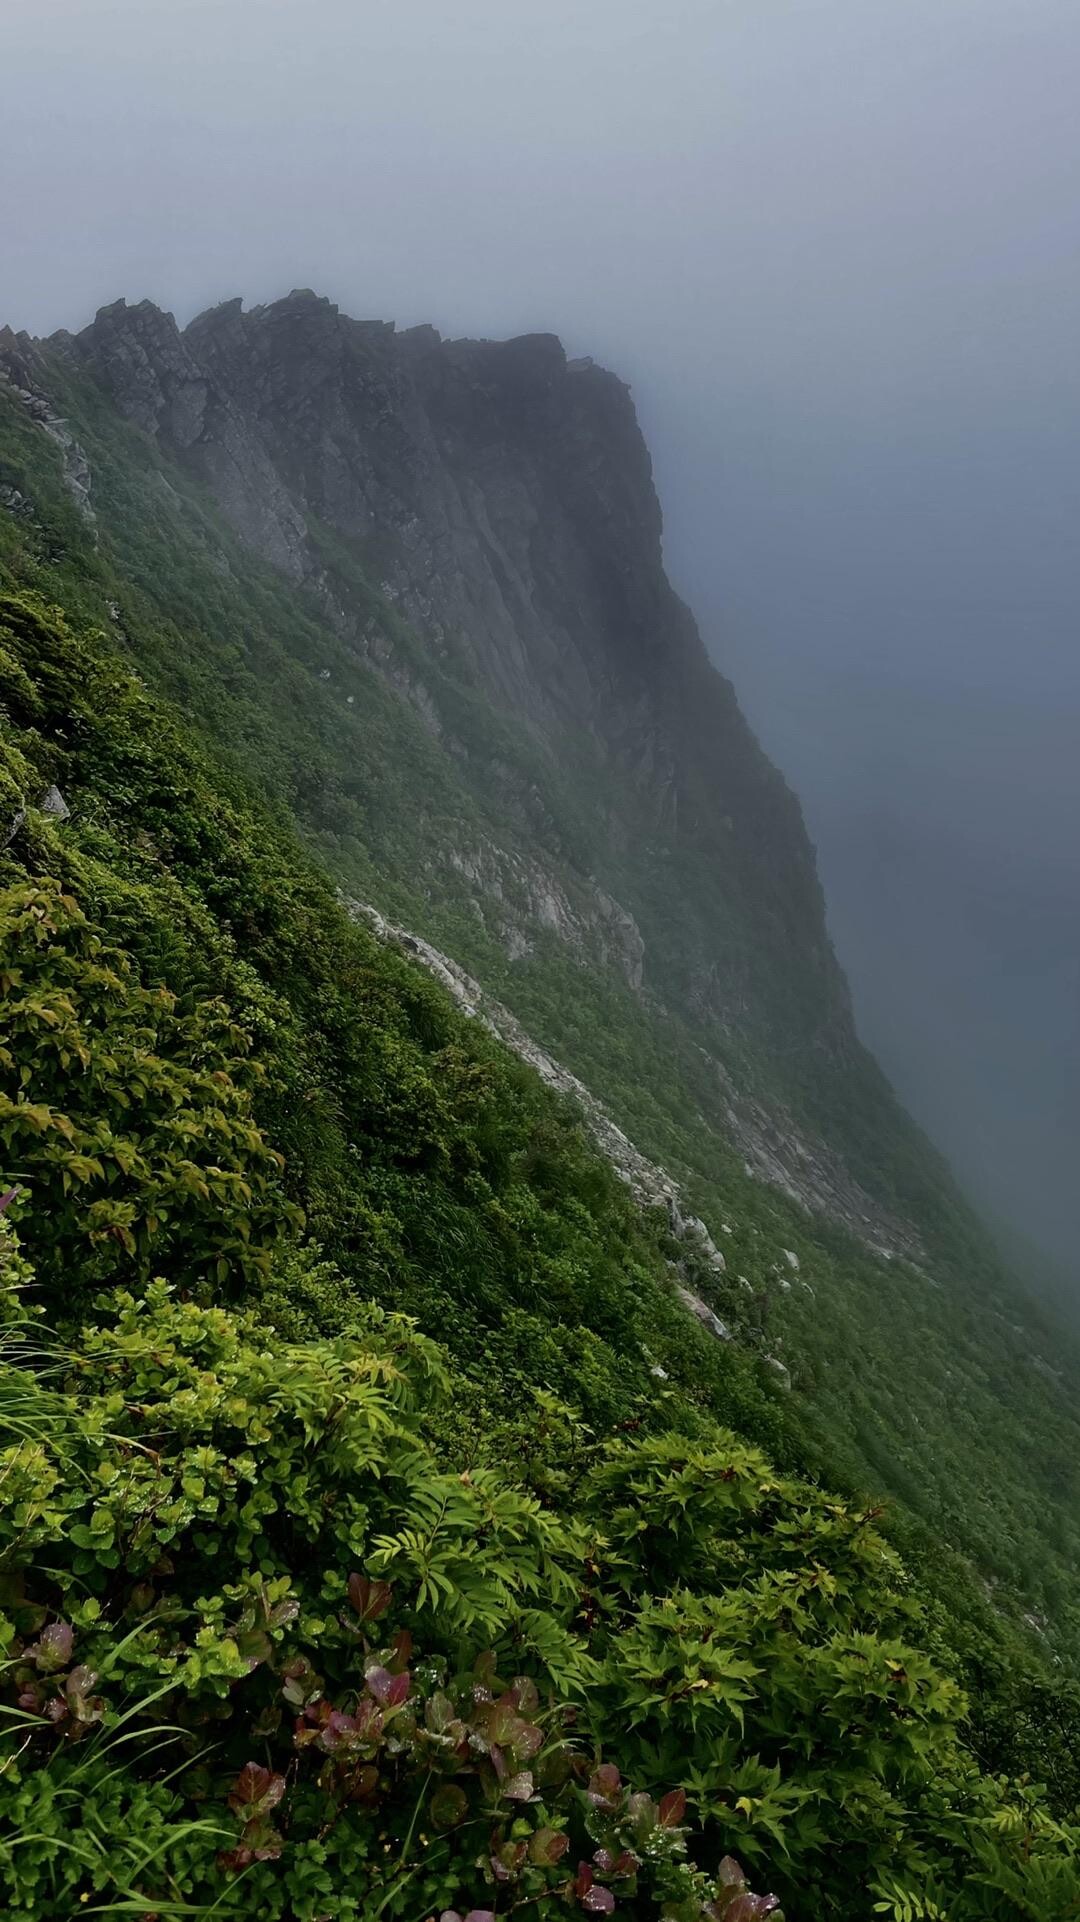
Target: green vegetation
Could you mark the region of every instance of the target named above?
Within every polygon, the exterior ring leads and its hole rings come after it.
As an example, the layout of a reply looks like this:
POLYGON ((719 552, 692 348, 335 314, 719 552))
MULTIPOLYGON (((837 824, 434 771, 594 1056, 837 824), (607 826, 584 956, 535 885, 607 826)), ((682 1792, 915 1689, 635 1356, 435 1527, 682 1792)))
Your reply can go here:
POLYGON ((347 919, 326 882, 255 811, 217 792, 210 769, 103 644, 22 599, 0 602, 7 797, 59 780, 80 806, 64 823, 29 804, 0 867, 7 1006, 0 1126, 19 1195, 5 1215, 9 1323, 0 1412, 8 1741, 0 1784, 8 1913, 132 1912, 406 1917, 448 1911, 753 1917, 732 1857, 796 1913, 1059 1917, 1080 1899, 1076 1832, 1031 1787, 980 1773, 966 1744, 962 1690, 917 1648, 927 1624, 903 1569, 865 1509, 773 1466, 724 1422, 772 1431, 780 1455, 795 1452, 785 1409, 749 1352, 715 1343, 670 1298, 661 1225, 642 1218, 565 1110, 427 981, 347 919))
MULTIPOLYGON (((1075 1675, 1080 1656, 1080 1424, 1075 1411, 1080 1362, 1009 1281, 932 1151, 904 1117, 865 1056, 837 1064, 813 1046, 799 998, 801 963, 737 906, 749 883, 688 848, 653 848, 610 884, 637 904, 661 996, 634 995, 617 970, 548 936, 513 965, 476 915, 470 891, 446 853, 483 832, 527 858, 542 841, 570 890, 589 857, 589 820, 612 811, 645 840, 639 800, 601 769, 586 792, 576 748, 560 774, 443 659, 422 659, 405 623, 367 586, 354 554, 316 528, 336 590, 435 693, 465 751, 450 751, 308 598, 262 567, 230 536, 209 501, 87 383, 58 362, 49 377, 92 457, 99 529, 89 530, 61 484, 56 450, 0 387, 0 476, 33 503, 32 514, 0 515, 0 561, 14 582, 64 606, 81 628, 105 630, 118 654, 179 705, 187 735, 212 751, 214 792, 243 804, 256 793, 287 838, 298 826, 325 872, 462 960, 603 1100, 634 1141, 670 1169, 725 1249, 728 1280, 710 1284, 710 1301, 751 1350, 782 1357, 794 1383, 789 1407, 744 1386, 726 1388, 731 1420, 786 1461, 809 1464, 833 1485, 900 1499, 889 1526, 956 1613, 969 1617, 979 1661, 988 1635, 1032 1639, 1036 1674, 1046 1648, 1075 1675), (807 1098, 852 1153, 870 1191, 919 1222, 927 1244, 919 1265, 875 1258, 864 1245, 748 1179, 723 1130, 727 1092, 715 1065, 727 1059, 748 1091, 769 1094, 768 1076, 786 1063, 785 1101, 807 1098), (680 900, 715 898, 713 919, 767 983, 766 1003, 787 1009, 780 1055, 681 1016, 680 900), (786 1289, 785 1248, 799 1257, 799 1281, 786 1289)), ((303 1119, 324 1139, 320 1193, 304 1198, 315 1233, 364 1263, 365 1283, 383 1301, 409 1261, 409 1307, 440 1332, 461 1327, 461 1352, 474 1337, 475 1314, 498 1319, 509 1298, 550 1350, 546 1299, 533 1305, 513 1293, 513 1258, 500 1240, 471 1269, 495 1277, 484 1307, 470 1301, 463 1324, 433 1280, 457 1238, 478 1249, 479 1219, 471 1197, 432 1200, 409 1176, 391 1204, 408 1216, 408 1231, 383 1248, 377 1230, 350 1232, 343 1186, 329 1172, 348 1163, 334 1094, 325 1113, 283 1097, 273 1117, 272 1141, 289 1160, 303 1119)), ((73 782, 82 820, 93 790, 127 811, 131 836, 175 831, 168 787, 130 786, 145 743, 129 740, 117 765, 100 710, 113 698, 107 681, 84 707, 85 755, 65 760, 54 732, 40 778, 73 782)), ((253 915, 227 898, 235 835, 226 817, 215 833, 193 822, 182 858, 208 890, 198 941, 211 954, 222 917, 253 915)), ((282 902, 279 931, 258 962, 268 982, 288 978, 309 1021, 316 1003, 305 982, 314 942, 292 939, 293 912, 282 902)), ((347 1048, 346 1018, 324 1025, 342 973, 329 946, 318 1068, 347 1048)), ((258 1020, 242 986, 218 972, 211 981, 247 1026, 258 1020)), ((112 945, 127 949, 133 938, 126 902, 108 922, 112 945)), ((391 1117, 373 1111, 368 1150, 380 1159, 391 1117)), ((423 992, 406 969, 393 993, 423 992)), ((739 1368, 702 1361, 729 1381, 739 1368)))
MULTIPOLYGON (((40 433, 0 396, 0 451, 34 513, 0 518, 0 1190, 5 1341, 0 1359, 0 1632, 3 1636, 0 1877, 11 1916, 219 1914, 301 1918, 599 1914, 754 1922, 772 1890, 791 1916, 1053 1922, 1080 1912, 1074 1575, 1079 1562, 1075 1416, 1009 1335, 1010 1296, 944 1185, 932 1280, 903 1260, 888 1264, 749 1181, 707 1123, 717 1099, 689 1032, 551 944, 512 973, 431 866, 431 820, 466 820, 484 805, 412 714, 300 601, 242 557, 192 490, 106 415, 86 414, 104 506, 98 545, 67 501, 40 433), (347 917, 333 879, 365 891, 469 960, 604 1097, 636 1140, 671 1166, 726 1247, 729 1273, 711 1295, 741 1339, 716 1343, 672 1295, 668 1222, 640 1213, 569 1111, 409 962, 347 917), (1042 1663, 1014 1624, 1033 1605, 1046 1611, 1062 1668, 1042 1663), (352 709, 319 686, 324 662, 356 691, 352 709), (781 1393, 766 1350, 788 1358, 795 1390, 781 1393), (39 805, 55 782, 73 811, 62 821, 39 805), (787 1290, 774 1271, 785 1247, 800 1261, 787 1290)), ((911 1182, 878 1128, 865 1150, 911 1182)))

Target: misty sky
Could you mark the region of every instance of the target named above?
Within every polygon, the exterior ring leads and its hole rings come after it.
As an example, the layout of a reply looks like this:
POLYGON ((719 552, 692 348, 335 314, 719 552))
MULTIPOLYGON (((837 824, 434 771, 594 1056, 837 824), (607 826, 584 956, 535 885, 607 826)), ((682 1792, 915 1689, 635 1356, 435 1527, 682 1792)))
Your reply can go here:
POLYGON ((8 0, 2 14, 0 317, 37 332, 83 324, 102 301, 150 295, 182 318, 234 292, 254 302, 309 284, 355 313, 486 335, 551 328, 630 378, 657 463, 670 567, 765 742, 802 795, 865 1036, 975 1193, 1051 1247, 1077 1273, 1072 1215, 1080 1137, 1080 590, 1076 538, 1080 483, 1080 8, 1074 0, 455 0, 8 0))

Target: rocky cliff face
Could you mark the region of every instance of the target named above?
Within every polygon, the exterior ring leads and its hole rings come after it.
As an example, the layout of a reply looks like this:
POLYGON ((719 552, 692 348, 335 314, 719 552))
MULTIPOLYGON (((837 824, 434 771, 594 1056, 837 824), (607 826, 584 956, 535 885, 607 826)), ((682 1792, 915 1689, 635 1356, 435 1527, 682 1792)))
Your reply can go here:
MULTIPOLYGON (((843 1154, 797 1123, 787 1104, 793 1068, 841 1076, 860 1061, 846 985, 828 941, 814 859, 794 797, 759 748, 663 569, 660 511, 628 388, 592 362, 568 361, 558 340, 542 334, 504 342, 442 340, 434 330, 355 321, 309 292, 248 312, 235 300, 201 315, 184 330, 150 303, 105 307, 85 331, 40 344, 8 334, 0 342, 0 371, 32 407, 53 410, 49 389, 58 368, 91 380, 117 410, 203 486, 238 537, 297 590, 353 651, 409 702, 477 805, 468 825, 428 832, 421 882, 432 902, 461 897, 514 969, 553 940, 589 969, 608 969, 711 1064, 710 1108, 754 1170, 798 1197, 896 1244, 904 1233, 845 1167, 843 1154)), ((93 473, 79 471, 84 507, 93 497, 93 473)))
MULTIPOLYGON (((325 609, 364 646, 365 620, 312 530, 313 522, 348 544, 419 637, 432 665, 449 663, 534 735, 563 766, 569 753, 587 762, 599 810, 604 772, 631 786, 636 806, 609 811, 600 842, 647 834, 717 855, 747 905, 763 898, 782 938, 799 942, 803 970, 815 976, 831 1044, 843 1044, 847 998, 824 934, 820 894, 797 803, 749 735, 730 687, 709 663, 691 617, 663 574, 660 509, 628 388, 593 363, 568 361, 558 340, 542 334, 504 342, 442 341, 434 330, 355 321, 311 293, 246 313, 236 300, 200 316, 184 330, 150 304, 109 306, 84 332, 61 343, 109 393, 118 407, 207 484, 237 532, 277 568, 320 593, 325 609)), ((426 707, 433 727, 454 730, 425 681, 423 664, 407 676, 412 698, 426 707)), ((499 868, 498 850, 465 850, 478 872, 499 868)), ((705 965, 699 972, 698 992, 720 999, 705 965)))

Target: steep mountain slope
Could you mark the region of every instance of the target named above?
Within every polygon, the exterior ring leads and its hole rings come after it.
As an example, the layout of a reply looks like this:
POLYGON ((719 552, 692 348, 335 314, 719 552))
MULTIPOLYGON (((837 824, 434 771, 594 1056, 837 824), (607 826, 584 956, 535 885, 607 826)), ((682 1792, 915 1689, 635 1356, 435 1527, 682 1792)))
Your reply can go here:
POLYGON ((179 330, 152 306, 107 308, 86 332, 45 343, 0 336, 0 556, 11 580, 61 602, 177 702, 230 779, 258 788, 349 892, 436 943, 475 974, 598 1097, 640 1150, 664 1164, 728 1261, 700 1284, 746 1354, 771 1357, 791 1397, 742 1397, 740 1419, 836 1482, 901 1498, 893 1523, 961 1610, 990 1609, 1073 1663, 1078 1643, 1072 1580, 1080 1559, 1076 1362, 1010 1284, 934 1153, 903 1115, 856 1038, 797 804, 760 751, 662 572, 659 512, 628 394, 609 373, 567 361, 552 339, 460 344, 350 320, 304 293, 246 316, 235 302, 179 330))
MULTIPOLYGON (((368 661, 413 704, 480 818, 469 820, 461 803, 424 827, 422 886, 428 914, 467 904, 484 934, 527 982, 537 945, 559 942, 589 965, 606 963, 714 1047, 719 1074, 737 1063, 739 1091, 795 1098, 806 1112, 810 1139, 797 1139, 791 1114, 740 1115, 750 1158, 795 1192, 857 1224, 886 1214, 897 1172, 866 1168, 866 1125, 843 1125, 854 1099, 873 1109, 877 1126, 906 1136, 924 1186, 940 1177, 856 1044, 846 986, 828 942, 813 860, 794 798, 759 749, 662 571, 659 510, 627 389, 592 364, 568 364, 556 340, 442 343, 429 328, 405 334, 343 318, 326 300, 300 295, 248 316, 233 302, 179 330, 151 306, 107 308, 82 335, 50 343, 42 386, 79 417, 54 358, 89 372, 121 412, 202 483, 245 543, 307 591, 356 662, 368 661), (821 1150, 830 1134, 845 1166, 821 1150)), ((34 347, 9 341, 8 375, 32 394, 34 347)), ((327 826, 338 796, 304 798, 312 825, 327 826)), ((337 772, 349 795, 359 772, 344 759, 337 772)), ((891 1235, 912 1242, 914 1224, 889 1221, 891 1235)))
POLYGON ((357 1922, 611 1914, 640 1922, 780 1922, 777 1895, 752 1896, 731 1847, 794 1908, 844 1922, 948 1913, 957 1922, 1063 1922, 1080 1894, 1069 1693, 978 1676, 959 1616, 920 1602, 870 1512, 774 1466, 716 1419, 722 1408, 791 1450, 784 1400, 770 1397, 751 1355, 686 1314, 665 1257, 693 1263, 697 1244, 662 1207, 639 1206, 590 1150, 573 1116, 435 985, 359 926, 297 845, 243 794, 229 799, 181 720, 153 699, 100 633, 77 634, 42 604, 0 591, 0 798, 39 797, 16 809, 0 859, 0 1143, 20 1165, 0 1212, 0 1647, 0 1881, 7 1913, 43 1922, 86 1912, 357 1922), (974 1704, 920 1644, 928 1639, 972 1672, 974 1704), (993 1774, 1037 1759, 1052 1793, 993 1774))

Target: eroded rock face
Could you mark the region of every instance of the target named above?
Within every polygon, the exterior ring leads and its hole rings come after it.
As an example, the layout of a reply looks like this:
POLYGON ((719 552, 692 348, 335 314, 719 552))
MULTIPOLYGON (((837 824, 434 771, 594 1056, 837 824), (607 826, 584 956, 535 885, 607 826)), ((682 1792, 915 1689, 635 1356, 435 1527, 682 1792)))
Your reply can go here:
MULTIPOLYGON (((388 601, 408 619, 432 661, 477 687, 590 791, 597 845, 609 873, 595 867, 594 917, 608 915, 628 980, 648 980, 650 931, 614 871, 643 841, 675 841, 716 862, 743 912, 768 912, 768 938, 800 942, 810 995, 822 1005, 821 1044, 840 1052, 852 1044, 847 990, 824 933, 820 889, 796 801, 749 734, 729 685, 709 663, 691 616, 668 584, 661 558, 661 519, 647 452, 625 384, 588 360, 568 362, 559 340, 542 333, 508 341, 443 341, 434 330, 352 320, 316 294, 304 291, 247 313, 237 299, 206 312, 183 330, 151 304, 111 306, 60 348, 101 383, 120 409, 210 487, 236 531, 271 563, 321 596, 326 612, 420 708, 433 732, 452 737, 453 724, 424 676, 366 628, 307 531, 312 518, 348 544, 388 601)), ((719 966, 707 929, 716 902, 685 903, 688 925, 703 924, 687 945, 687 994, 702 998, 713 1015, 762 992, 758 971, 719 966)), ((513 804, 523 817, 538 798, 507 782, 513 804)))
MULTIPOLYGON (((55 409, 47 393, 39 386, 34 376, 35 357, 32 342, 25 336, 15 336, 9 327, 0 328, 0 378, 8 392, 59 449, 64 482, 84 520, 93 528, 95 516, 90 497, 91 473, 89 461, 68 423, 55 409)), ((15 488, 5 487, 0 493, 0 504, 14 514, 30 512, 29 506, 15 488)))
POLYGON ((505 342, 442 341, 432 328, 398 333, 390 324, 354 321, 311 293, 245 313, 237 300, 205 313, 183 331, 151 304, 109 306, 67 346, 127 414, 209 482, 238 531, 287 572, 316 576, 322 566, 305 535, 306 512, 358 546, 375 566, 382 587, 436 647, 448 637, 515 713, 590 723, 662 787, 680 782, 663 715, 691 685, 713 711, 736 712, 730 690, 708 667, 691 619, 664 578, 660 550, 661 522, 647 453, 625 385, 594 365, 568 364, 559 341, 543 334, 505 342))
MULTIPOLYGON (((450 636, 488 688, 519 714, 604 725, 616 692, 624 726, 628 701, 655 693, 647 669, 671 628, 689 658, 701 656, 691 621, 667 585, 660 562, 660 517, 647 453, 624 384, 592 364, 569 366, 559 340, 542 334, 504 342, 444 341, 429 327, 398 333, 390 323, 353 321, 326 300, 304 291, 246 314, 237 299, 211 310, 181 330, 149 302, 107 306, 71 345, 125 414, 180 457, 210 486, 239 533, 290 575, 315 577, 323 566, 306 534, 307 513, 364 550, 388 596, 436 646, 450 636), (623 685, 636 665, 636 688, 623 685)), ((633 754, 653 771, 666 759, 659 735, 642 707, 633 754)))
POLYGON ((552 933, 561 941, 618 969, 632 990, 643 988, 646 943, 632 914, 589 878, 571 890, 563 879, 542 862, 499 847, 490 841, 480 841, 467 848, 450 848, 448 862, 474 892, 488 923, 496 930, 511 960, 520 959, 533 951, 536 933, 552 933))
MULTIPOLYGON (((122 300, 100 310, 93 324, 67 343, 72 357, 89 367, 126 416, 182 459, 215 495, 239 534, 277 567, 297 580, 309 570, 305 519, 277 475, 254 422, 246 419, 237 399, 212 377, 172 318, 147 301, 130 307, 122 300)), ((222 311, 223 326, 228 326, 228 310, 222 311)))
MULTIPOLYGON (((458 963, 418 935, 393 925, 373 906, 343 896, 348 911, 371 927, 381 940, 397 944, 417 960, 439 981, 466 1015, 480 1021, 540 1075, 545 1084, 576 1103, 597 1145, 643 1206, 664 1208, 674 1239, 690 1238, 688 1224, 681 1213, 677 1186, 667 1172, 641 1154, 580 1079, 552 1057, 528 1033, 509 1008, 490 995, 458 963)), ((713 1248, 720 1269, 724 1258, 713 1248)))
POLYGON ((452 959, 419 936, 390 924, 375 907, 344 897, 347 911, 370 926, 380 939, 398 946, 411 955, 443 986, 466 1015, 481 1022, 557 1092, 573 1101, 597 1146, 642 1207, 663 1209, 671 1236, 680 1246, 680 1262, 671 1264, 672 1282, 677 1297, 715 1339, 731 1340, 732 1332, 690 1283, 701 1286, 723 1274, 727 1264, 701 1219, 683 1213, 678 1185, 664 1168, 641 1154, 588 1088, 538 1044, 506 1006, 492 997, 452 959))

